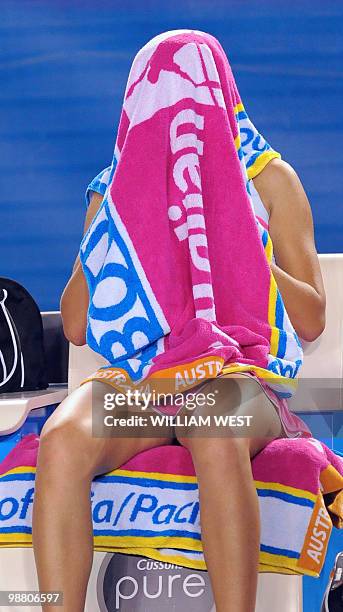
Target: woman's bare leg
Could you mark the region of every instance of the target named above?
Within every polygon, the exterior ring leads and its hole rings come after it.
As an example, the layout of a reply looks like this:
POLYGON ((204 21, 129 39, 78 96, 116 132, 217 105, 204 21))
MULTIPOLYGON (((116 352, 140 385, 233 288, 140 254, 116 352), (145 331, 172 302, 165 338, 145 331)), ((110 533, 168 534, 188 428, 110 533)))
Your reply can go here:
POLYGON ((254 612, 256 599, 260 538, 260 523, 258 499, 252 476, 250 459, 270 441, 278 437, 282 437, 283 429, 279 418, 274 407, 259 388, 257 382, 242 377, 242 380, 226 380, 223 386, 220 380, 218 400, 216 406, 220 413, 243 415, 253 415, 254 419, 249 429, 244 432, 245 437, 227 436, 214 437, 216 432, 203 434, 196 431, 192 433, 176 428, 176 434, 181 444, 190 450, 198 480, 199 490, 201 530, 204 553, 214 595, 217 612, 254 612))
POLYGON ((36 479, 33 513, 33 544, 40 591, 63 591, 63 608, 52 606, 43 607, 43 611, 83 612, 87 586, 93 560, 93 540, 90 495, 91 482, 94 476, 117 468, 133 456, 146 449, 171 442, 172 430, 165 430, 165 435, 155 438, 139 437, 139 430, 136 437, 92 437, 92 400, 102 411, 104 390, 111 392, 115 391, 101 382, 85 383, 61 403, 45 424, 41 434, 36 479))

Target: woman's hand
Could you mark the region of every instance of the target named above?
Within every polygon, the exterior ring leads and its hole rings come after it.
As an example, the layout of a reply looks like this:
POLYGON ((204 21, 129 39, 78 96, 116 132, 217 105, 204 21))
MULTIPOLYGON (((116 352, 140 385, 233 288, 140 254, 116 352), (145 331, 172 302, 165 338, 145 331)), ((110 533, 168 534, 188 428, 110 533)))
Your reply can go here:
POLYGON ((270 214, 269 231, 273 243, 275 259, 277 264, 272 263, 271 268, 284 302, 287 312, 298 335, 305 341, 313 341, 322 333, 325 327, 325 307, 326 303, 324 287, 314 240, 313 222, 311 208, 301 183, 295 171, 285 162, 277 158, 268 163, 264 170, 254 180, 254 184, 263 202, 270 214))
MULTIPOLYGON (((61 299, 60 304, 64 333, 67 339, 75 345, 84 345, 86 341, 87 315, 89 303, 89 295, 87 283, 82 268, 78 254, 73 267, 72 274, 63 292, 61 299)), ((103 196, 94 191, 87 212, 84 228, 84 233, 86 232, 91 222, 99 208, 103 199, 103 196)))

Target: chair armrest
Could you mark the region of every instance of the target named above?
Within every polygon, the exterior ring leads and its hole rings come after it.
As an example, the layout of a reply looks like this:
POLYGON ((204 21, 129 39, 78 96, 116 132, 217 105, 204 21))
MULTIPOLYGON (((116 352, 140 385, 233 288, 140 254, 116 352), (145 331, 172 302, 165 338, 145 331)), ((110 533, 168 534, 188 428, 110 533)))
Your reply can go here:
POLYGON ((290 409, 294 411, 307 412, 341 411, 343 407, 343 254, 321 254, 319 258, 327 297, 326 328, 322 335, 312 343, 304 343, 304 364, 300 370, 299 381, 299 388, 295 396, 289 403, 290 409))
POLYGON ((0 435, 7 435, 15 432, 22 426, 31 410, 41 408, 60 403, 66 397, 68 392, 66 384, 57 386, 51 386, 47 389, 43 390, 3 394, 0 397, 0 435))

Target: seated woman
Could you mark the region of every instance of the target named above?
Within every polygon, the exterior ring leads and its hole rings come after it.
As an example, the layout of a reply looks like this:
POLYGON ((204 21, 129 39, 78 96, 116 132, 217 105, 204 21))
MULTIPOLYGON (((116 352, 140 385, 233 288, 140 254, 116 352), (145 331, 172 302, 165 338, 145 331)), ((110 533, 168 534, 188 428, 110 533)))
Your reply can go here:
POLYGON ((74 345, 88 344, 108 359, 109 366, 101 368, 60 404, 41 430, 33 520, 33 540, 40 590, 63 590, 65 612, 83 611, 93 552, 90 488, 93 477, 117 468, 141 451, 176 440, 191 452, 199 486, 202 544, 218 612, 251 612, 255 609, 260 537, 258 501, 251 471, 251 460, 271 439, 311 435, 305 424, 288 410, 287 401, 303 358, 298 336, 309 342, 319 337, 325 326, 325 296, 314 240, 310 206, 298 176, 262 138, 245 113, 227 59, 218 42, 208 34, 184 30, 162 34, 151 41, 137 54, 128 79, 113 164, 90 183, 84 238, 69 281, 62 296, 61 307, 65 334, 74 345), (220 413, 251 416, 251 423, 237 434, 232 431, 198 436, 192 429, 166 427, 147 435, 137 428, 134 435, 92 436, 92 414, 101 413, 105 391, 119 391, 118 373, 127 381, 137 384, 169 377, 175 386, 178 372, 183 371, 182 390, 217 391, 216 408, 220 413))

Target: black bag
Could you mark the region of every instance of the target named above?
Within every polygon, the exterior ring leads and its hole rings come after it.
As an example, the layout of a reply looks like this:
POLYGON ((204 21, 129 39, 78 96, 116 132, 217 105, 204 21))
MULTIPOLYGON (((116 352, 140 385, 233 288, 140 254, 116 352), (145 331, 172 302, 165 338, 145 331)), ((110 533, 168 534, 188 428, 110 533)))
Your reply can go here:
POLYGON ((38 306, 28 291, 14 280, 0 277, 0 393, 38 390, 48 388, 47 372, 43 341, 43 331, 42 318, 38 306))

